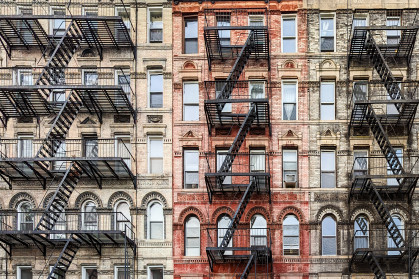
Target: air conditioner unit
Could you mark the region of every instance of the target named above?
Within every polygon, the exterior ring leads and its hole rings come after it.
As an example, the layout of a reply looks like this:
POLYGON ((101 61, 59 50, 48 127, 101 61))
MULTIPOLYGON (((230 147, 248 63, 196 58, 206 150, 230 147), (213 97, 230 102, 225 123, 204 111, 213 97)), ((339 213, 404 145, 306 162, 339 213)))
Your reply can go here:
POLYGON ((296 180, 296 174, 286 174, 284 179, 285 185, 285 187, 295 187, 297 181, 296 180))

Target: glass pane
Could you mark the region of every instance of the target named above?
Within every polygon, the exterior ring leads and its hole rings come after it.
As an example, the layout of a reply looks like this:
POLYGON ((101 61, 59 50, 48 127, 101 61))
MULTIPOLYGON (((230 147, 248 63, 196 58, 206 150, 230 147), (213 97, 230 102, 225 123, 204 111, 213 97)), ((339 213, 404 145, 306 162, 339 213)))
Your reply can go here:
POLYGON ((162 29, 150 29, 150 42, 162 42, 162 40, 163 34, 162 29))
POLYGON ((322 173, 321 176, 321 187, 324 188, 335 188, 336 186, 336 180, 335 173, 322 173))
POLYGON ((332 37, 322 37, 321 40, 321 51, 334 51, 334 38, 332 37))
POLYGON ((356 27, 363 27, 367 26, 367 19, 365 18, 354 18, 353 22, 353 26, 356 27))
POLYGON ((187 237, 186 242, 187 247, 199 247, 200 243, 200 238, 198 237, 187 237))
POLYGON ((150 94, 150 107, 153 108, 162 108, 163 106, 163 94, 161 93, 154 93, 150 94))
POLYGON ((335 106, 334 104, 330 105, 321 104, 321 120, 335 120, 335 106))
POLYGON ((283 37, 295 37, 296 35, 296 31, 295 20, 294 18, 290 18, 288 19, 283 19, 283 25, 282 29, 283 33, 283 37))
POLYGON ((150 139, 149 144, 150 142, 150 157, 154 158, 161 157, 162 159, 163 155, 163 140, 161 139, 150 139))
POLYGON ((98 85, 98 73, 96 72, 85 72, 84 75, 84 84, 87 85, 98 85))
POLYGON ((283 41, 283 52, 286 53, 292 53, 296 52, 296 39, 294 38, 284 38, 283 41))
POLYGON ((323 237, 322 242, 322 255, 336 255, 336 238, 334 237, 323 237))
POLYGON ((150 171, 152 174, 156 174, 164 172, 163 171, 163 159, 157 158, 154 158, 150 159, 151 164, 150 171))
POLYGON ((332 18, 321 18, 320 26, 321 24, 320 31, 320 36, 322 37, 326 36, 327 37, 333 37, 334 35, 334 19, 332 18))
POLYGON ((255 99, 264 98, 265 96, 264 91, 264 87, 265 83, 263 82, 256 82, 252 81, 251 83, 250 81, 250 86, 251 98, 255 99))
POLYGON ((21 278, 19 279, 32 279, 32 270, 29 268, 21 268, 20 271, 21 278))
POLYGON ((250 170, 253 172, 264 172, 265 170, 265 156, 264 151, 260 151, 262 152, 251 152, 250 157, 250 170), (258 153, 262 153, 263 154, 258 154, 258 153))
POLYGON ((299 237, 293 236, 284 236, 284 250, 285 248, 289 248, 298 247, 299 245, 299 237))
POLYGON ((186 171, 198 171, 199 167, 199 152, 190 150, 191 151, 185 151, 184 154, 184 167, 186 171))
POLYGON ((324 218, 322 222, 322 235, 325 236, 336 236, 336 223, 334 219, 332 217, 328 216, 324 218))
POLYGON ((185 172, 185 181, 186 187, 184 188, 198 188, 199 180, 199 176, 198 172, 185 172))
POLYGON ((185 54, 189 54, 198 53, 198 40, 196 39, 185 39, 185 54))
POLYGON ((196 18, 191 18, 189 19, 185 19, 185 38, 197 38, 198 36, 198 23, 196 18))
POLYGON ((98 268, 87 268, 85 269, 86 279, 96 279, 98 278, 97 269, 98 268))
POLYGON ((200 254, 200 248, 186 248, 186 256, 199 256, 200 254))
POLYGON ((163 279, 163 269, 161 268, 152 268, 154 269, 150 269, 150 273, 151 277, 150 279, 163 279))
POLYGON ((284 104, 283 107, 283 119, 286 120, 296 120, 296 105, 294 104, 284 104))
POLYGON ((159 203, 154 203, 150 208, 150 221, 159 221, 163 222, 164 218, 163 213, 163 209, 161 204, 159 203))
POLYGON ((154 74, 150 75, 150 92, 163 92, 163 75, 161 74, 154 74))
POLYGON ((282 90, 283 103, 295 103, 296 101, 297 86, 294 82, 294 84, 285 84, 284 82, 282 90))
POLYGON ((334 171, 335 169, 335 152, 333 151, 322 151, 321 154, 321 170, 324 171, 334 171))
POLYGON ((335 101, 335 84, 333 83, 326 83, 322 82, 321 85, 321 103, 334 103, 335 101))
POLYGON ((199 87, 198 83, 184 83, 184 91, 183 102, 186 103, 199 103, 199 87))
POLYGON ((368 86, 366 82, 359 82, 359 81, 354 83, 353 93, 355 101, 362 101, 367 100, 367 92, 368 86))
POLYGON ((150 225, 150 239, 163 239, 163 223, 161 222, 151 222, 150 225))

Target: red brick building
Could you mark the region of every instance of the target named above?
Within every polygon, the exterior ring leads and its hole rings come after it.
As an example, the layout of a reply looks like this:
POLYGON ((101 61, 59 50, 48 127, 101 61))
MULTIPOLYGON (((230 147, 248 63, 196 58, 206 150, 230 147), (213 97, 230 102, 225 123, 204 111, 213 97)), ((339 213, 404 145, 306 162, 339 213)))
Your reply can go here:
POLYGON ((279 278, 286 273, 294 278, 308 278, 309 268, 308 195, 308 114, 306 48, 306 15, 302 9, 302 1, 233 1, 198 2, 194 1, 175 1, 173 5, 173 157, 173 254, 175 278, 189 278, 250 276, 279 278))

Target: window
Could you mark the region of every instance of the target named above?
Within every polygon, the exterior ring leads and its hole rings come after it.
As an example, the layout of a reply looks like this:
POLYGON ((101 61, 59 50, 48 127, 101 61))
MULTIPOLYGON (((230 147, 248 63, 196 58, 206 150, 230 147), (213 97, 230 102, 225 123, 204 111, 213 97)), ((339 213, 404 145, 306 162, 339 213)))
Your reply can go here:
POLYGON ((31 279, 33 278, 32 271, 32 267, 30 266, 17 266, 17 279, 31 279))
POLYGON ((183 85, 183 120, 186 121, 199 121, 199 86, 197 82, 184 82, 183 85))
MULTIPOLYGON (((115 135, 115 157, 118 157, 123 158, 124 163, 127 165, 128 169, 131 169, 131 139, 129 135, 115 135)), ((115 169, 119 172, 121 172, 125 171, 124 167, 123 166, 119 166, 115 169)))
POLYGON ((184 18, 184 53, 187 54, 191 54, 198 53, 198 18, 196 17, 186 17, 188 18, 184 18))
MULTIPOLYGON (((253 173, 264 173, 266 172, 265 161, 266 161, 265 156, 265 150, 263 149, 252 149, 254 150, 250 150, 250 172, 253 173)), ((266 185, 265 181, 265 177, 258 176, 260 177, 256 178, 258 179, 258 187, 260 187, 260 189, 264 189, 266 185)))
POLYGON ((321 150, 321 188, 335 188, 336 186, 336 174, 335 151, 333 150, 321 150))
MULTIPOLYGON (((399 112, 396 106, 396 104, 392 103, 386 105, 386 113, 389 114, 393 114, 393 116, 399 114, 399 112)), ((395 88, 391 90, 394 92, 395 92, 394 90, 402 91, 401 90, 401 83, 399 82, 395 83, 397 84, 398 88, 395 88)), ((386 96, 387 100, 393 100, 391 96, 388 93, 386 96)), ((398 77, 396 77, 395 80, 398 81, 402 81, 402 78, 398 77)))
POLYGON ((152 174, 159 174, 163 173, 163 140, 162 138, 154 137, 150 137, 148 142, 149 142, 148 150, 149 160, 149 173, 152 174))
POLYGON ((161 72, 149 71, 149 107, 152 108, 162 108, 163 106, 163 75, 161 72))
MULTIPOLYGON (((230 45, 230 30, 218 30, 219 39, 221 47, 222 46, 226 46, 230 45)), ((230 15, 228 14, 219 14, 221 15, 216 15, 217 25, 219 27, 229 27, 230 25, 230 15)))
POLYGON ((162 8, 150 8, 149 11, 149 42, 152 43, 162 43, 163 41, 163 29, 162 12, 162 8))
POLYGON ((354 156, 353 175, 356 176, 363 175, 367 175, 368 173, 368 150, 367 150, 357 149, 359 150, 354 150, 354 156))
MULTIPOLYGON (((128 100, 130 100, 130 95, 131 91, 130 84, 130 76, 129 69, 124 69, 126 70, 119 70, 115 71, 115 79, 116 77, 115 83, 120 86, 122 90, 125 94, 126 95, 128 100)), ((118 106, 125 106, 126 104, 125 99, 118 94, 122 94, 120 92, 116 92, 115 105, 118 106)))
POLYGON ((98 228, 98 216, 96 212, 96 204, 92 201, 89 200, 84 203, 82 207, 82 229, 85 230, 97 230, 98 228))
POLYGON ((354 236, 355 234, 354 243, 354 248, 355 250, 361 248, 369 248, 369 227, 368 220, 363 216, 359 216, 355 219, 354 226, 354 236))
MULTIPOLYGON (((218 246, 220 247, 231 221, 231 219, 228 215, 224 214, 223 215, 219 217, 217 224, 217 230, 218 246)), ((228 250, 224 252, 224 255, 232 255, 233 253, 233 251, 232 250, 228 250)), ((228 247, 232 247, 233 245, 233 238, 231 238, 227 246, 228 247)))
POLYGON ((84 85, 93 86, 97 86, 98 84, 98 72, 95 70, 83 70, 83 83, 84 85))
POLYGON ((15 84, 23 86, 28 86, 33 85, 33 74, 31 69, 18 69, 17 74, 17 78, 15 84))
POLYGON ((198 188, 199 184, 199 151, 197 150, 184 150, 184 188, 187 189, 194 189, 198 188))
POLYGON ((264 16, 262 15, 249 15, 249 26, 264 26, 264 16))
MULTIPOLYGON (((52 229, 53 230, 58 231, 62 231, 66 230, 66 218, 65 213, 64 211, 60 213, 59 217, 55 223, 52 229)), ((64 239, 66 238, 66 234, 64 233, 60 233, 56 234, 51 234, 50 237, 52 239, 64 239)), ((56 209, 56 213, 59 213, 58 209, 57 211, 56 209)))
POLYGON ((358 81, 354 81, 353 96, 354 101, 366 101, 368 97, 368 84, 367 80, 356 80, 358 81))
MULTIPOLYGON (((66 27, 65 20, 66 19, 62 18, 51 19, 51 35, 56 36, 61 36, 65 33, 66 27)), ((52 7, 52 15, 55 16, 61 16, 61 17, 65 16, 65 9, 62 7, 52 7)))
MULTIPOLYGON (((127 30, 128 34, 130 34, 131 23, 130 20, 130 8, 128 7, 116 7, 115 14, 117 16, 121 17, 122 20, 127 30)), ((126 37, 126 33, 119 27, 117 27, 115 31, 116 35, 116 40, 120 41, 124 41, 130 39, 126 37)))
POLYGON ((297 187, 297 182, 298 178, 297 173, 297 159, 298 157, 297 150, 283 150, 283 179, 284 187, 287 188, 293 188, 297 187))
MULTIPOLYGON (((388 30, 386 31, 387 39, 387 44, 392 44, 394 45, 399 44, 400 39, 401 35, 401 31, 399 30, 388 30)), ((386 24, 388 26, 400 26, 400 17, 387 17, 386 24)))
POLYGON ((363 27, 367 26, 367 17, 365 16, 354 16, 353 21, 353 27, 363 27))
POLYGON ((267 224, 266 220, 262 215, 258 214, 252 216, 251 220, 250 241, 250 245, 253 246, 266 246, 267 244, 267 224))
MULTIPOLYGON (((26 23, 20 21, 16 21, 16 26, 19 31, 18 31, 21 35, 27 44, 33 43, 33 36, 31 30, 26 24, 26 23)), ((19 15, 33 15, 33 8, 30 6, 18 6, 17 13, 19 15)))
POLYGON ((31 203, 27 201, 23 201, 18 205, 17 209, 18 215, 18 230, 26 231, 33 230, 34 224, 34 215, 32 210, 33 210, 31 203))
POLYGON ((185 256, 200 256, 200 222, 197 217, 193 216, 192 216, 187 219, 187 220, 185 224, 185 256))
POLYGON ((97 268, 96 266, 83 266, 82 269, 82 279, 98 279, 98 275, 97 268))
MULTIPOLYGON (((220 170, 223 164, 225 159, 226 159, 228 151, 228 149, 218 149, 217 152, 217 171, 221 171, 220 170)), ((225 176, 224 179, 223 184, 231 184, 232 182, 232 176, 225 176)), ((231 168, 230 168, 228 172, 231 172, 231 168)))
POLYGON ((98 16, 98 8, 96 7, 82 7, 82 11, 83 15, 90 16, 98 16))
POLYGON ((131 278, 130 273, 130 266, 115 266, 114 273, 114 279, 122 279, 131 278))
POLYGON ((148 234, 147 238, 150 239, 164 239, 164 218, 163 209, 162 205, 158 202, 151 202, 148 208, 148 212, 147 216, 148 224, 147 226, 148 230, 148 234))
POLYGON ((127 201, 123 200, 120 201, 115 204, 115 226, 116 230, 122 231, 126 232, 127 236, 131 237, 131 222, 130 207, 127 201))
POLYGON ((320 50, 323 52, 333 52, 334 50, 335 44, 334 33, 334 16, 332 15, 321 15, 320 18, 320 50))
POLYGON ((323 81, 321 82, 320 95, 320 103, 321 101, 320 107, 321 105, 320 112, 320 119, 323 120, 335 120, 335 82, 333 81, 323 81))
POLYGON ((250 98, 253 99, 261 99, 265 98, 265 81, 261 80, 252 80, 248 82, 250 83, 249 84, 250 98))
POLYGON ((296 23, 296 17, 283 17, 282 20, 282 52, 285 53, 293 53, 297 52, 297 41, 296 36, 297 38, 296 23))
MULTIPOLYGON (((64 271, 63 271, 57 268, 59 268, 64 269, 65 267, 61 265, 62 266, 57 266, 57 267, 54 272, 54 274, 52 274, 51 278, 58 279, 65 279, 65 275, 64 271)), ((52 264, 49 269, 50 274, 53 271, 54 267, 52 264)))
POLYGON ((336 221, 330 216, 328 216, 323 219, 322 224, 322 255, 336 255, 337 253, 336 229, 336 221))
POLYGON ((18 157, 20 158, 24 158, 33 157, 32 151, 33 145, 33 136, 31 135, 18 135, 18 157))
POLYGON ((149 266, 148 269, 148 279, 163 279, 163 266, 149 266))
MULTIPOLYGON (((404 222, 400 215, 396 214, 392 214, 391 217, 396 226, 400 233, 403 238, 405 237, 404 224, 404 222)), ((393 239, 387 231, 387 247, 390 248, 398 248, 393 239)), ((388 251, 388 255, 399 255, 403 252, 399 251, 388 251)))
MULTIPOLYGON (((225 85, 228 86, 225 80, 226 79, 217 79, 215 83, 216 97, 217 98, 222 94, 223 88, 225 85)), ((223 108, 222 111, 223 114, 227 113, 227 114, 232 112, 232 103, 225 103, 223 108)), ((227 116, 222 116, 221 119, 224 120, 231 120, 231 117, 227 116)), ((233 98, 232 97, 232 94, 230 94, 229 99, 233 98)))
MULTIPOLYGON (((54 157, 59 158, 60 158, 66 157, 66 142, 63 140, 54 140, 54 144, 58 145, 58 148, 54 156, 54 157)), ((54 161, 53 168, 55 170, 64 170, 67 168, 66 161, 56 160, 58 161, 54 161)))
POLYGON ((87 137, 83 137, 84 145, 84 156, 87 157, 93 158, 98 157, 98 140, 96 136, 85 136, 87 137))
POLYGON ((282 119, 285 120, 296 120, 297 118, 297 85, 296 81, 284 81, 282 84, 282 93, 283 113, 282 119))
MULTIPOLYGON (((400 163, 403 165, 403 149, 398 147, 393 147, 393 149, 395 152, 400 163)), ((396 178, 387 178, 387 186, 394 186, 399 187, 399 183, 396 178)), ((390 175, 394 175, 394 174, 388 163, 387 164, 387 174, 390 175)))
POLYGON ((299 222, 297 218, 293 215, 287 215, 284 220, 283 225, 283 247, 284 255, 298 255, 299 253, 299 222))

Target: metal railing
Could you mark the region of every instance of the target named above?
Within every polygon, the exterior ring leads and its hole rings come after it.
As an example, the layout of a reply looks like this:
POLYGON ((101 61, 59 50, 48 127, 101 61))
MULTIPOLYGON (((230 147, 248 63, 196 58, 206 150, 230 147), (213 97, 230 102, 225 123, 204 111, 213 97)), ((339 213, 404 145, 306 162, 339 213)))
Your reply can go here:
POLYGON ((205 81, 205 88, 208 100, 212 100, 217 98, 221 93, 222 87, 228 83, 233 84, 234 82, 235 86, 230 95, 230 99, 234 100, 237 99, 243 100, 244 99, 263 99, 268 98, 269 86, 268 82, 265 80, 254 80, 232 81, 225 81, 222 80, 218 81, 205 81))
POLYGON ((57 158, 75 158, 104 157, 108 158, 115 157, 127 160, 136 161, 130 150, 130 143, 126 142, 121 138, 99 139, 90 138, 78 139, 53 140, 37 139, 20 138, 18 139, 0 139, 0 149, 1 159, 10 158, 31 158, 35 157, 38 151, 43 144, 56 145, 60 146, 55 156, 57 158))
POLYGON ((204 9, 205 23, 205 27, 226 27, 228 26, 233 28, 236 27, 248 27, 251 29, 257 27, 264 27, 268 26, 268 14, 266 8, 234 8, 230 9, 204 9))
MULTIPOLYGON (((239 248, 268 248, 270 249, 272 245, 271 232, 269 228, 239 228, 241 229, 236 229, 231 240, 226 248, 221 248, 226 250, 225 255, 246 255, 251 254, 250 249, 245 251, 239 248)), ((219 247, 226 232, 228 228, 206 228, 207 236, 207 247, 212 248, 217 248, 219 247)))
MULTIPOLYGON (((398 186, 396 179, 397 175, 394 175, 387 163, 386 157, 382 156, 371 156, 367 157, 358 157, 354 158, 354 160, 351 171, 351 180, 361 176, 379 176, 383 178, 387 178, 385 183, 392 181, 398 186)), ((399 158, 402 164, 406 174, 419 175, 419 155, 406 155, 399 158)))
MULTIPOLYGON (((245 153, 237 153, 230 170, 231 174, 238 173, 252 173, 250 172, 259 173, 270 173, 270 166, 269 159, 270 155, 262 150, 255 150, 255 152, 245 153)), ((228 153, 227 149, 226 151, 220 151, 216 153, 205 153, 206 161, 206 173, 216 173, 221 166, 225 158, 228 153)))

